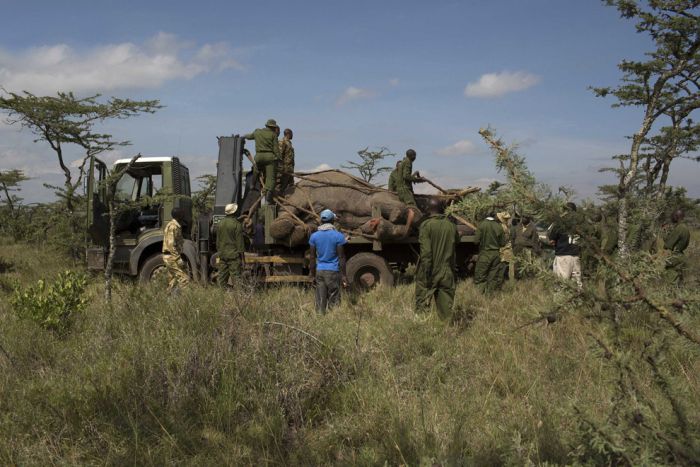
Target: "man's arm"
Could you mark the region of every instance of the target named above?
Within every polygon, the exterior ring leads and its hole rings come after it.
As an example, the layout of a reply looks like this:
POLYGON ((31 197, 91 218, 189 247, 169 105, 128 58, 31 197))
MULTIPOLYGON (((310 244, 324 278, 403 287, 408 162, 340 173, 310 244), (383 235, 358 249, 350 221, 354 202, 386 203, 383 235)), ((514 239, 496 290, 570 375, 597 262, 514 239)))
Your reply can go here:
POLYGON ((675 227, 671 232, 664 242, 664 248, 668 250, 673 250, 680 239, 680 235, 679 228, 675 227))
POLYGON ((347 287, 346 264, 346 256, 344 250, 344 245, 337 245, 336 250, 337 255, 339 260, 339 267, 341 276, 341 280, 343 287, 347 287))
POLYGON ((241 263, 245 263, 245 249, 243 231, 241 223, 237 223, 236 228, 236 240, 237 246, 240 252, 241 263))
POLYGON ((242 136, 245 140, 253 140, 255 137, 255 131, 252 132, 242 136))
POLYGON ((419 229, 420 260, 422 266, 426 272, 428 277, 430 277, 432 272, 432 254, 430 240, 427 226, 424 222, 419 229))

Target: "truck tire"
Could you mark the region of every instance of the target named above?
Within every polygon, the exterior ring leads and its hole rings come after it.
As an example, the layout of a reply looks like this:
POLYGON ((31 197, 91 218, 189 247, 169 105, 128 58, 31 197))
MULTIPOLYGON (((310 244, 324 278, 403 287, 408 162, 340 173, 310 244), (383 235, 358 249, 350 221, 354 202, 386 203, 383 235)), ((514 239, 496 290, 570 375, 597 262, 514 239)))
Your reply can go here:
POLYGON ((146 283, 150 282, 156 278, 156 277, 165 272, 165 267, 163 259, 162 254, 158 253, 151 256, 145 260, 141 267, 139 274, 139 281, 142 283, 146 283))
POLYGON ((349 285, 363 289, 369 289, 378 285, 392 287, 394 283, 394 276, 385 259, 373 253, 362 252, 355 255, 350 258, 346 265, 346 271, 349 285))

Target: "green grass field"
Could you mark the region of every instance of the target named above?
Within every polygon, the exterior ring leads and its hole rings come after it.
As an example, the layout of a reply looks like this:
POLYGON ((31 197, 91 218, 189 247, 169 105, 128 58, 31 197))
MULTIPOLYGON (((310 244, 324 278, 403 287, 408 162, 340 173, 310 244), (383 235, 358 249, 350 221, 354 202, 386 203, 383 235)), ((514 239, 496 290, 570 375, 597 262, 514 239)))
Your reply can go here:
MULTIPOLYGON (((554 296, 536 278, 507 285, 502 293, 490 299, 481 295, 469 279, 459 284, 456 305, 460 321, 448 326, 434 318, 422 324, 413 317, 413 286, 409 284, 347 297, 341 307, 324 316, 315 315, 311 290, 289 287, 227 293, 215 288, 191 287, 175 298, 161 290, 124 281, 116 284, 113 305, 103 302, 100 278, 90 280, 87 309, 76 318, 71 332, 62 337, 16 316, 10 303, 13 287, 82 267, 47 251, 17 244, 0 246, 0 410, 0 465, 94 464, 281 465, 501 465, 597 463, 595 439, 581 420, 603 421, 614 409, 619 370, 603 356, 591 335, 596 332, 586 310, 572 303, 552 325, 542 321, 517 329, 551 308, 554 296)), ((670 346, 664 365, 685 413, 689 438, 697 441, 700 416, 700 354, 697 346, 670 340, 675 333, 668 331, 670 346)), ((654 316, 638 316, 624 334, 633 368, 639 367, 638 393, 647 396, 668 432, 673 432, 674 408, 643 372, 644 363, 633 359, 649 339, 663 338, 654 316)), ((698 332, 700 323, 696 304, 679 313, 685 325, 698 332)), ((693 252, 693 287, 697 288, 697 240, 693 252)))

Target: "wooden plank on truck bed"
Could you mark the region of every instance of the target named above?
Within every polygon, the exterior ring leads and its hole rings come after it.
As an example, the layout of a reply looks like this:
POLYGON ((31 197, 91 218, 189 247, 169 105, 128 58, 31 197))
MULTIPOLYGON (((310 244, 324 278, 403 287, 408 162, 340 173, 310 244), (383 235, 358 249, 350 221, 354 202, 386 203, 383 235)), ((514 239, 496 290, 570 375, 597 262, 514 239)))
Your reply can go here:
POLYGON ((262 282, 269 283, 310 283, 313 279, 307 275, 274 275, 272 276, 265 276, 262 282))
POLYGON ((266 263, 289 264, 305 264, 305 257, 292 257, 286 256, 272 255, 270 256, 245 256, 245 263, 266 263))

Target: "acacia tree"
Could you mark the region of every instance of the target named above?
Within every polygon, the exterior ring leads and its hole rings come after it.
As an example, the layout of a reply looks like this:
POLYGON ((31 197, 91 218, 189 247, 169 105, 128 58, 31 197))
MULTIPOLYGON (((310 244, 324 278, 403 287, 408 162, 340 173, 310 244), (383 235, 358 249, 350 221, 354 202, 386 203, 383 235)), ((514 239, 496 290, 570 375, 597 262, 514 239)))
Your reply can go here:
POLYGON ((348 165, 341 165, 341 167, 358 171, 363 180, 370 182, 382 173, 389 172, 394 169, 387 166, 382 166, 383 159, 387 157, 394 157, 396 154, 389 151, 389 149, 385 147, 381 147, 376 151, 370 151, 368 147, 367 147, 357 152, 362 162, 347 161, 348 165))
POLYGON ((64 186, 58 189, 57 195, 65 199, 67 209, 72 212, 74 208, 75 192, 82 182, 86 162, 90 157, 117 147, 129 145, 130 141, 116 141, 111 134, 101 133, 95 130, 95 125, 111 119, 123 119, 145 113, 152 113, 161 107, 158 100, 137 101, 112 97, 101 103, 99 94, 78 99, 72 92, 58 92, 56 96, 38 96, 26 91, 21 94, 2 90, 4 95, 0 96, 0 109, 6 113, 8 123, 19 125, 30 130, 36 137, 35 142, 45 141, 55 153, 59 165, 64 175, 64 186), (75 177, 66 160, 65 147, 70 144, 79 146, 85 154, 75 177))
POLYGON ((9 209, 11 215, 13 215, 15 210, 15 205, 22 200, 11 192, 20 191, 19 185, 24 181, 29 180, 29 177, 25 176, 24 171, 17 169, 9 170, 0 172, 0 187, 5 197, 5 202, 9 209))
MULTIPOLYGON (((698 26, 700 18, 696 13, 700 0, 650 0, 644 5, 635 0, 604 0, 607 5, 616 7, 623 18, 636 20, 636 32, 649 34, 656 48, 646 54, 646 60, 624 60, 618 66, 622 73, 622 83, 616 87, 606 87, 592 88, 595 94, 602 97, 611 95, 617 99, 612 107, 639 107, 643 109, 643 117, 639 129, 632 135, 629 153, 620 157, 619 182, 617 186, 619 245, 621 254, 626 255, 629 247, 627 239, 630 200, 640 182, 639 167, 644 145, 658 144, 654 157, 661 161, 659 168, 665 186, 671 161, 683 150, 688 148, 683 146, 680 128, 690 128, 691 133, 697 130, 690 117, 700 104, 700 30, 698 26), (654 127, 663 127, 655 140, 650 133, 654 127)), ((651 173, 655 167, 648 157, 642 169, 651 173)))

